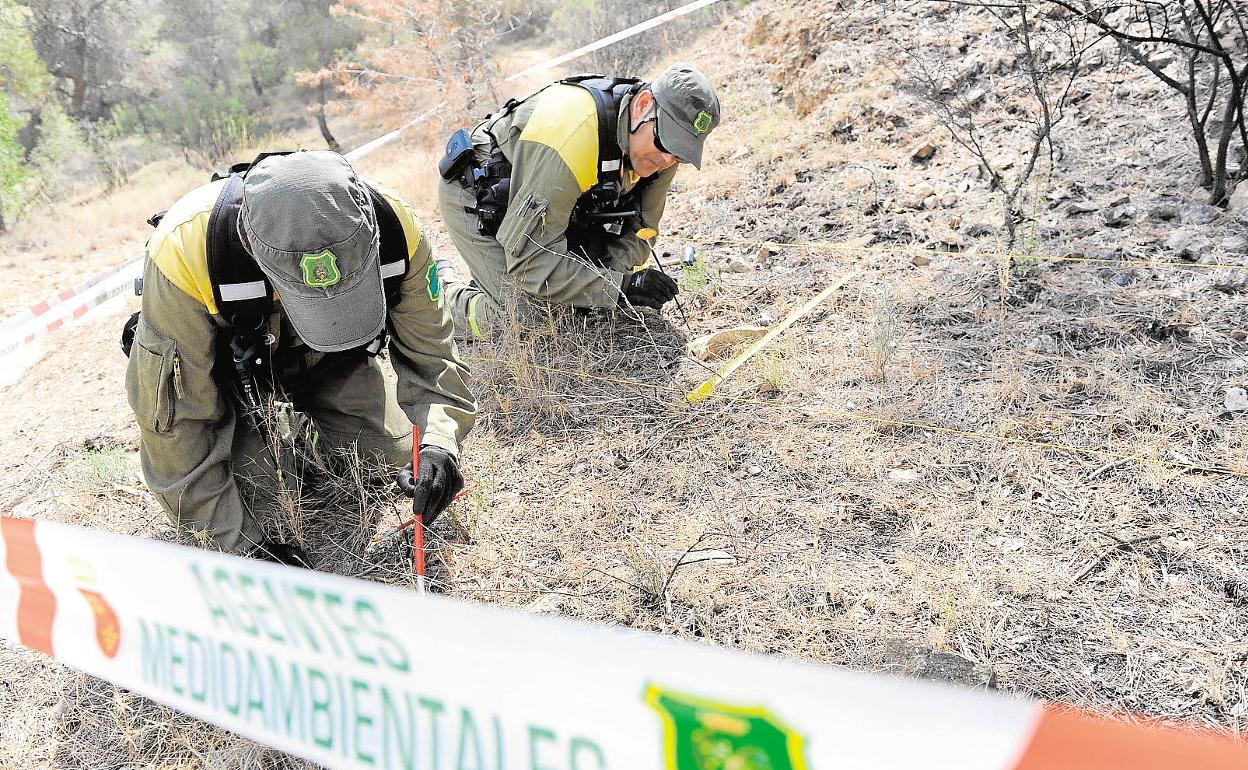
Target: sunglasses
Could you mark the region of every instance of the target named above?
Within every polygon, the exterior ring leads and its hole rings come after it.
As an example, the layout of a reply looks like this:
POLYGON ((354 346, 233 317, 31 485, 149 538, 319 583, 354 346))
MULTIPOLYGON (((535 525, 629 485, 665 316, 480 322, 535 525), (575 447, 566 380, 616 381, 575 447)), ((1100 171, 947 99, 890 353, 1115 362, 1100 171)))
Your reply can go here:
POLYGON ((660 138, 657 125, 658 123, 656 115, 653 127, 653 141, 657 150, 662 153, 671 154, 670 151, 665 148, 660 138))
POLYGON ((652 123, 652 130, 653 142, 657 150, 662 153, 673 154, 666 149, 661 140, 657 125, 658 123, 657 114, 652 117, 644 119, 641 124, 652 123))

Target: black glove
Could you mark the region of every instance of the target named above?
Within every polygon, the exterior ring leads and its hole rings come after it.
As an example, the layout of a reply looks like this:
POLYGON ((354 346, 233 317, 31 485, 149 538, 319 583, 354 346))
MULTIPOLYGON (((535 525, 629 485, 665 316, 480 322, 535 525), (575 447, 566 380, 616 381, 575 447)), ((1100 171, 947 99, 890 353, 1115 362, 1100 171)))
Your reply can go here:
POLYGON ((666 303, 674 299, 679 291, 676 281, 668 275, 658 270, 648 268, 644 270, 626 275, 621 288, 624 297, 630 304, 659 309, 666 303))
POLYGON ((442 448, 430 445, 420 447, 420 462, 419 475, 413 484, 412 463, 408 463, 398 474, 396 482, 402 493, 413 499, 413 515, 423 514, 425 525, 431 524, 465 485, 455 457, 442 448))

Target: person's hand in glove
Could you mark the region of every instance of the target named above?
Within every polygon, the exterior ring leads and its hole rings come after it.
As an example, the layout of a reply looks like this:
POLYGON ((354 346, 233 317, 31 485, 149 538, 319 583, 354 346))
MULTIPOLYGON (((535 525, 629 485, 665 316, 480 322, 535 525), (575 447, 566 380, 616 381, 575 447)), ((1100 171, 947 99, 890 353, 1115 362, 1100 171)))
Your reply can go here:
POLYGON ((621 288, 623 296, 632 305, 648 307, 658 310, 666 303, 673 300, 678 292, 678 285, 672 277, 658 270, 648 268, 643 270, 626 275, 621 288))
POLYGON ((424 445, 420 447, 418 477, 413 481, 413 468, 410 462, 399 472, 396 482, 402 493, 413 499, 413 515, 423 515, 424 524, 429 525, 450 503, 456 494, 464 488, 464 481, 454 456, 442 448, 430 445, 424 445))

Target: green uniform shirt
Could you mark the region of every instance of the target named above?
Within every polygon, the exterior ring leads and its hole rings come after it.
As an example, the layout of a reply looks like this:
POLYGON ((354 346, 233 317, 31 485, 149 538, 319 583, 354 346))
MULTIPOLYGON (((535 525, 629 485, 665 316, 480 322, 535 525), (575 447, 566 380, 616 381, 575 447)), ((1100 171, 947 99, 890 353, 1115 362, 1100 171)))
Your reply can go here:
MULTIPOLYGON (((139 424, 141 463, 149 487, 175 522, 225 531, 209 532, 225 550, 244 551, 235 529, 256 527, 245 510, 234 480, 231 456, 236 430, 242 430, 230 397, 213 377, 219 333, 230 333, 217 311, 208 274, 206 246, 209 215, 225 181, 218 181, 192 190, 171 207, 147 243, 142 313, 128 365, 126 383, 128 397, 139 424)), ((387 309, 392 349, 399 353, 390 358, 397 374, 397 401, 410 423, 421 427, 421 441, 455 453, 474 423, 477 405, 467 385, 467 369, 458 358, 452 338, 452 325, 437 284, 428 284, 432 261, 417 218, 404 201, 380 187, 403 226, 411 262, 397 303, 387 309)), ((325 355, 302 346, 282 311, 279 297, 269 320, 269 331, 278 337, 272 359, 279 360, 283 352, 298 349, 312 367, 325 355)), ((360 403, 363 398, 376 398, 377 386, 364 393, 347 379, 332 393, 317 393, 314 399, 328 403, 353 401, 343 413, 383 412, 389 404, 360 403)), ((385 418, 390 434, 398 434, 393 418, 385 418)))
POLYGON ((597 109, 592 94, 579 86, 555 84, 519 106, 513 114, 496 120, 492 116, 473 131, 473 143, 479 160, 489 156, 491 145, 487 127, 512 165, 510 204, 496 237, 504 251, 507 272, 522 291, 543 300, 580 307, 613 307, 618 303, 624 275, 647 261, 652 244, 635 237, 644 228, 658 229, 676 166, 643 179, 628 166, 629 111, 632 96, 623 99, 617 121, 618 142, 625 155, 620 173, 622 193, 644 184, 640 197, 640 216, 626 222, 621 236, 607 238, 608 267, 587 264, 583 258, 569 254, 565 234, 575 202, 597 182, 599 160, 597 109))

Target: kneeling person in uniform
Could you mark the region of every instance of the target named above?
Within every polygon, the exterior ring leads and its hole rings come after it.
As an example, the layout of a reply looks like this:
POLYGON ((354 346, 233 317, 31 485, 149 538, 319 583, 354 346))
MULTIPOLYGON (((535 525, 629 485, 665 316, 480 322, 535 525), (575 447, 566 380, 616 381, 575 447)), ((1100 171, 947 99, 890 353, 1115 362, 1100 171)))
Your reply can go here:
POLYGON ((132 321, 126 387, 140 430, 140 454, 145 481, 175 524, 223 551, 306 566, 306 558, 296 545, 266 541, 251 506, 257 505, 239 486, 264 488, 279 466, 259 408, 267 393, 278 393, 311 421, 318 451, 354 451, 379 458, 396 470, 408 464, 400 483, 427 520, 443 509, 464 483, 457 466, 459 446, 474 422, 477 408, 453 342, 453 327, 420 223, 404 200, 357 175, 346 159, 330 151, 267 155, 183 196, 160 219, 146 249, 141 313, 132 321), (411 482, 412 424, 421 427, 420 472, 411 482), (375 357, 387 340, 397 380, 386 376, 375 357))
POLYGON ((487 339, 514 307, 521 317, 528 315, 534 300, 586 309, 634 305, 660 308, 675 297, 678 287, 673 279, 657 269, 636 270, 648 261, 678 162, 700 167, 706 135, 720 122, 720 105, 709 79, 689 65, 674 65, 650 85, 636 80, 582 76, 558 81, 521 101, 512 100, 470 131, 460 130, 453 135, 441 164, 439 207, 454 243, 471 271, 471 283, 463 284, 447 261, 439 264, 459 335, 487 339))

